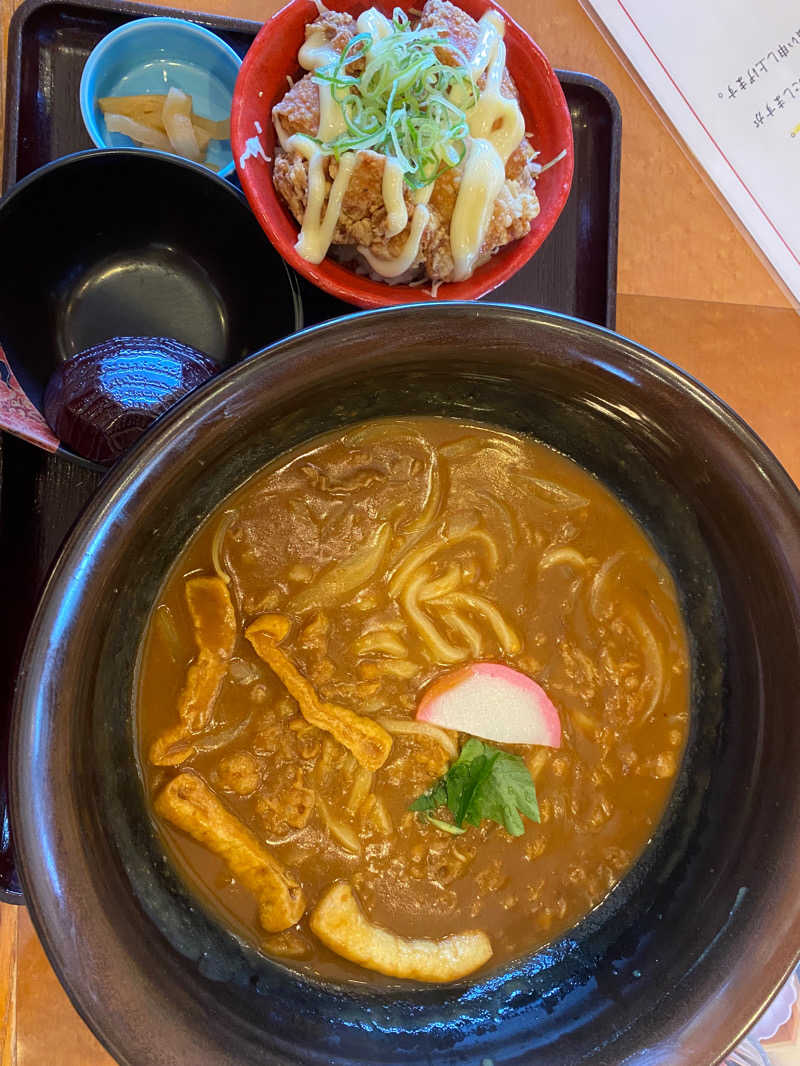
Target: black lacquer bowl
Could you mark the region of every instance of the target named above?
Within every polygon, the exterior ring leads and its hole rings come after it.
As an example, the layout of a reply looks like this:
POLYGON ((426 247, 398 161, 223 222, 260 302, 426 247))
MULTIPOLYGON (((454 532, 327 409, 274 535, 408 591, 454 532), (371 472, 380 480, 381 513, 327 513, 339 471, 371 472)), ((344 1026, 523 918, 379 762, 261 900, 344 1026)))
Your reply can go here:
POLYGON ((25 897, 51 960, 79 1010, 119 1061, 142 1066, 153 1064, 468 1064, 702 1066, 715 1062, 742 1036, 794 964, 800 947, 800 595, 800 496, 776 460, 731 411, 674 367, 624 338, 576 320, 512 307, 447 304, 358 314, 296 335, 222 375, 173 409, 109 475, 67 544, 46 589, 28 644, 18 688, 12 756, 12 811, 25 897), (240 944, 195 903, 172 872, 148 821, 133 751, 132 697, 137 651, 148 615, 170 565, 198 523, 235 487, 278 453, 321 431, 369 417, 413 413, 453 414, 528 432, 578 461, 616 492, 647 529, 674 573, 692 643, 693 725, 676 792, 662 825, 635 869, 589 918, 547 949, 478 980, 445 987, 328 986, 302 978, 240 944))
MULTIPOLYGON (((26 395, 43 414, 43 395, 52 372, 77 353, 116 337, 168 337, 201 351, 221 367, 229 366, 303 325, 297 281, 274 250, 237 189, 202 165, 157 151, 130 148, 82 152, 58 158, 19 181, 0 202, 0 249, 4 268, 0 296, 0 343, 26 395)), ((85 463, 64 447, 61 451, 85 463)))

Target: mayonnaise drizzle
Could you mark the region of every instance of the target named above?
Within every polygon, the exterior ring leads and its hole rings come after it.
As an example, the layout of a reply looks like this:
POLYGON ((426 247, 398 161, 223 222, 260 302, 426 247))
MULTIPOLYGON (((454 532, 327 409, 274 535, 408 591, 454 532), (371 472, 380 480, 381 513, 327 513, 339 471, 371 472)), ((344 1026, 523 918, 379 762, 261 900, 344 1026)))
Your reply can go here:
POLYGON ((465 162, 462 178, 451 221, 450 240, 454 263, 453 281, 463 281, 471 275, 492 215, 495 201, 505 181, 505 168, 499 155, 490 142, 481 138, 472 139, 465 162))
POLYGON ((453 280, 465 280, 473 272, 493 213, 495 201, 505 182, 505 163, 524 138, 524 120, 516 101, 502 95, 501 88, 505 70, 506 50, 502 37, 505 29, 504 19, 496 12, 488 11, 479 22, 479 36, 470 64, 474 79, 486 71, 486 83, 475 106, 466 113, 471 139, 463 167, 462 177, 450 226, 450 240, 454 263, 453 280))
POLYGON ((502 95, 501 88, 505 71, 506 47, 502 39, 503 25, 498 28, 497 21, 500 17, 494 12, 488 12, 481 20, 482 33, 472 63, 474 76, 476 76, 476 55, 483 70, 488 65, 486 84, 480 93, 477 103, 466 114, 471 137, 488 140, 499 154, 504 164, 524 138, 524 120, 516 100, 502 95))
MULTIPOLYGON (((469 277, 475 267, 493 212, 495 201, 505 181, 505 163, 524 138, 524 121, 516 100, 501 94, 506 62, 505 24, 501 14, 490 10, 479 21, 479 35, 469 66, 476 81, 486 72, 486 82, 474 107, 466 112, 470 134, 459 188, 449 230, 456 282, 469 277)), ((353 151, 342 155, 336 176, 328 192, 325 161, 328 156, 316 141, 302 135, 287 137, 277 117, 273 120, 283 150, 300 152, 309 162, 307 205, 296 249, 308 262, 321 263, 330 245, 357 157, 353 151)), ((430 213, 426 206, 433 190, 433 182, 409 195, 414 206, 408 236, 399 253, 389 259, 375 256, 367 247, 358 248, 373 270, 387 278, 398 277, 414 266, 430 213)), ((404 176, 397 161, 386 156, 381 189, 387 216, 387 237, 398 235, 408 226, 409 215, 404 195, 404 176)), ((319 84, 320 118, 317 140, 328 144, 347 129, 340 105, 333 99, 329 85, 319 84)), ((311 28, 297 58, 305 70, 314 70, 338 60, 321 27, 311 28)), ((392 32, 392 23, 373 7, 363 12, 357 20, 358 33, 370 33, 376 42, 392 32)))
POLYGON ((277 115, 273 114, 273 124, 281 147, 285 152, 289 152, 288 146, 290 138, 285 131, 279 118, 277 115))
POLYGON ((382 182, 382 194, 387 215, 387 237, 391 238, 404 230, 408 221, 408 212, 403 194, 404 184, 404 172, 396 160, 386 157, 384 167, 382 182))
POLYGON ((395 257, 387 258, 375 256, 367 247, 359 247, 359 251, 367 261, 372 269, 384 277, 391 278, 399 277, 412 267, 418 256, 421 239, 429 218, 429 209, 422 204, 415 208, 408 236, 400 252, 395 257))
POLYGON ((433 190, 433 182, 411 192, 411 199, 414 204, 426 204, 430 201, 433 190))
POLYGON ((339 168, 328 195, 328 201, 323 214, 323 206, 328 188, 325 167, 326 156, 311 139, 302 135, 293 135, 287 142, 290 151, 297 151, 309 161, 307 204, 299 237, 295 247, 299 255, 311 263, 320 263, 326 257, 341 211, 342 204, 356 161, 356 153, 344 153, 339 161, 339 168))
POLYGON ((358 33, 369 33, 372 37, 374 43, 388 36, 392 31, 392 23, 381 13, 374 8, 366 9, 358 18, 356 24, 358 33))
POLYGON ((311 25, 305 40, 298 53, 298 63, 307 71, 315 70, 338 59, 338 54, 330 45, 323 27, 311 25))
POLYGON ((489 65, 496 51, 496 42, 504 36, 505 28, 505 21, 497 11, 489 10, 483 15, 478 24, 479 32, 478 38, 469 64, 472 75, 477 80, 489 65))
MULTIPOLYGON (((300 234, 295 246, 296 252, 309 262, 320 263, 326 256, 340 216, 343 201, 356 160, 355 153, 346 153, 340 158, 338 171, 329 192, 325 166, 327 155, 315 141, 303 135, 297 135, 287 138, 276 117, 276 132, 285 151, 299 151, 309 162, 307 202, 300 234), (327 205, 322 213, 327 193, 327 205)), ((298 61, 304 69, 311 71, 335 62, 339 55, 331 46, 322 27, 312 27, 298 53, 298 61)), ((329 84, 318 84, 320 115, 317 138, 328 143, 347 130, 340 105, 334 100, 329 84)))
POLYGON ((297 152, 303 156, 310 162, 313 157, 318 151, 318 147, 313 139, 303 134, 295 134, 286 139, 284 147, 287 153, 297 152))
MULTIPOLYGON (((330 142, 347 130, 346 123, 340 106, 333 97, 329 84, 319 84, 320 121, 317 135, 322 142, 330 142)), ((313 27, 307 37, 298 54, 298 61, 304 69, 311 71, 338 61, 338 54, 330 45, 321 27, 313 27)))

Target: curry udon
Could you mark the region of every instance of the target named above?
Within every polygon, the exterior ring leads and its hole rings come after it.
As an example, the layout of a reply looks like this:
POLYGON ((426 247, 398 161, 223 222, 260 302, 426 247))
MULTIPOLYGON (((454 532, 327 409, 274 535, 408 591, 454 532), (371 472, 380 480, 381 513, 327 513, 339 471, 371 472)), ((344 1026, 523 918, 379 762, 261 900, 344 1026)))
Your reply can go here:
POLYGON ((686 740, 689 709, 688 652, 673 581, 642 529, 613 495, 573 462, 528 438, 449 418, 379 420, 317 438, 278 458, 234 494, 202 527, 173 567, 150 621, 139 665, 138 720, 141 767, 155 822, 182 878, 224 921, 266 954, 337 979, 365 978, 368 971, 430 981, 447 981, 535 949, 580 920, 609 893, 645 847, 669 799, 686 740), (542 737, 542 743, 493 742, 492 737, 542 737))

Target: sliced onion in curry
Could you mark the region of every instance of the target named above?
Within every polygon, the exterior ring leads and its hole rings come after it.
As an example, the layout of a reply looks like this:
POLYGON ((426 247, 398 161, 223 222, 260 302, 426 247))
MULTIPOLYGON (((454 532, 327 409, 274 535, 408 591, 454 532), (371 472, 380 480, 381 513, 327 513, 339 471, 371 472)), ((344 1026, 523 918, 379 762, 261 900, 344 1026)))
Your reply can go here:
POLYGON ((137 714, 139 726, 143 769, 158 826, 180 874, 222 919, 231 914, 259 950, 325 979, 450 980, 518 957, 566 930, 599 903, 635 861, 667 803, 680 762, 689 722, 688 649, 673 582, 644 533, 605 488, 568 460, 526 438, 449 418, 389 419, 311 440, 273 463, 226 500, 176 562, 153 613, 141 663, 137 714), (436 685, 493 673, 518 686, 478 690, 464 717, 436 693, 436 685), (442 944, 480 946, 457 971, 440 965, 442 944), (528 683, 542 689, 561 721, 560 745, 537 700, 523 696, 528 683), (308 914, 298 906, 297 892, 317 906, 308 914), (234 611, 230 588, 241 598, 242 619, 234 611), (237 536, 227 536, 235 514, 237 536))

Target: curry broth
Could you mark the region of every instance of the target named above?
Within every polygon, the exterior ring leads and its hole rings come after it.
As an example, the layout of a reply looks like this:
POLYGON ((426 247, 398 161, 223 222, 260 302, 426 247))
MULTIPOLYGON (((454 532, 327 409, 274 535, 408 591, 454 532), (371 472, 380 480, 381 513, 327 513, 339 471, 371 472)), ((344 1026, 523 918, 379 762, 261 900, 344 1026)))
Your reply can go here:
POLYGON ((151 619, 141 658, 138 700, 140 760, 147 792, 153 798, 176 773, 195 773, 294 877, 306 896, 305 915, 289 932, 265 933, 254 894, 235 878, 226 862, 162 816, 153 815, 178 871, 207 904, 262 951, 331 978, 371 979, 370 974, 323 947, 307 925, 316 902, 333 881, 348 880, 369 919, 402 936, 436 938, 472 928, 489 933, 495 965, 536 948, 576 923, 605 897, 640 854, 665 810, 685 745, 689 710, 688 650, 673 582, 643 531, 612 495, 570 460, 526 438, 452 419, 420 418, 376 422, 319 438, 281 457, 242 487, 210 518, 177 561, 151 619), (515 838, 492 821, 452 837, 407 809, 447 769, 465 736, 449 734, 449 751, 434 737, 396 732, 414 717, 420 695, 432 679, 475 658, 507 663, 538 681, 560 711, 562 747, 508 747, 523 757, 535 781, 542 821, 515 838), (216 571, 226 577, 236 616, 235 644, 206 726, 190 736, 175 765, 153 765, 153 751, 176 730, 178 704, 198 649, 184 581, 216 571), (391 722, 391 751, 373 774, 325 730, 309 725, 279 678, 242 635, 246 625, 263 613, 288 619, 291 628, 280 646, 318 695, 368 718, 391 722))

